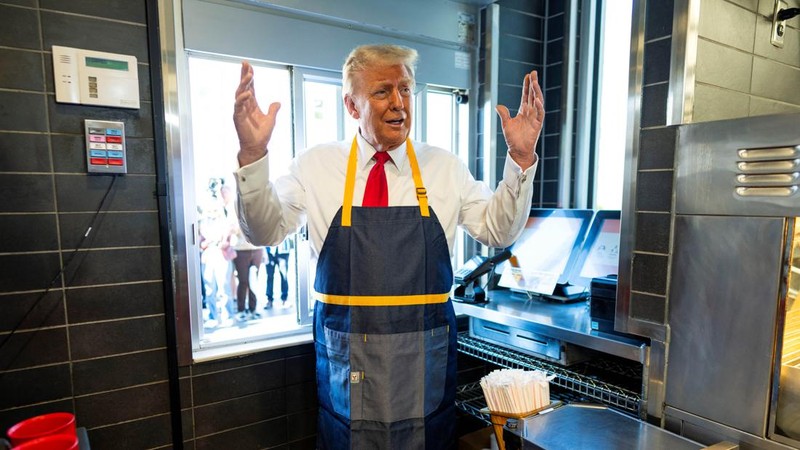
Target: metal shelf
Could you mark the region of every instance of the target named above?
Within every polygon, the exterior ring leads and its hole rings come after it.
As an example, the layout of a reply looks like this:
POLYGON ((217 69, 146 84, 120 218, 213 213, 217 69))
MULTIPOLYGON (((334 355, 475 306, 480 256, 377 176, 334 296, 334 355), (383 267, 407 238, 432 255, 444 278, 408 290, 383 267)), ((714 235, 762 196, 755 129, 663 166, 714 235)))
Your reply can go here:
MULTIPOLYGON (((642 388, 642 366, 638 364, 613 360, 598 359, 574 365, 566 368, 532 356, 472 337, 467 333, 458 333, 458 348, 460 352, 501 367, 531 370, 541 370, 556 377, 551 381, 551 386, 558 386, 583 398, 595 401, 638 415, 643 411, 642 395, 632 390, 642 388)), ((466 412, 484 420, 489 420, 488 416, 472 413, 486 406, 479 383, 472 383, 459 388, 457 395, 457 406, 466 412)))
POLYGON ((481 409, 487 406, 479 381, 458 386, 456 396, 456 407, 468 414, 485 422, 485 425, 492 425, 489 414, 482 413, 481 409))

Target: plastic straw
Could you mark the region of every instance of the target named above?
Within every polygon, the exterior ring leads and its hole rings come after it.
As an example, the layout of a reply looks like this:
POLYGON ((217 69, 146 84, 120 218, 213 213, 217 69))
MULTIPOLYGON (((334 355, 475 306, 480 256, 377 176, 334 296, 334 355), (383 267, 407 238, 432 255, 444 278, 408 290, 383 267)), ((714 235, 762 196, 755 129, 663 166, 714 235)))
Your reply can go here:
POLYGON ((554 378, 539 370, 529 371, 518 369, 502 369, 493 371, 481 379, 480 383, 490 411, 513 413, 527 413, 550 405, 549 388, 549 382, 554 378))

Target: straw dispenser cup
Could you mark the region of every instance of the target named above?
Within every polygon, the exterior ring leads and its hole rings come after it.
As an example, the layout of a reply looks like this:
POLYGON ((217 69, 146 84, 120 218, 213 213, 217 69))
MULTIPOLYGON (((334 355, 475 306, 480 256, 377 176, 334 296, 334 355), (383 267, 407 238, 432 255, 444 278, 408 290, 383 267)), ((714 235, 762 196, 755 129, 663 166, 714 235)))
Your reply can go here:
POLYGON ((502 435, 504 426, 509 418, 519 419, 533 415, 551 406, 549 391, 549 383, 555 376, 548 376, 543 370, 528 371, 517 369, 502 369, 493 371, 482 378, 480 382, 487 404, 487 411, 490 415, 499 449, 506 450, 502 435))

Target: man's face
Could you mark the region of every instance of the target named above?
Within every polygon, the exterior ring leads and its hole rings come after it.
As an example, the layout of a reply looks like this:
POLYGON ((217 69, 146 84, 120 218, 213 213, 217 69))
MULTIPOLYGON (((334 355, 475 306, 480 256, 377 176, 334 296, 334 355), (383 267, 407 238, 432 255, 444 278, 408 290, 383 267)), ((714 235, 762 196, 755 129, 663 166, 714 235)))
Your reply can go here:
POLYGON ((354 74, 353 83, 353 93, 345 96, 345 104, 351 116, 358 120, 362 136, 379 151, 391 150, 401 145, 409 135, 412 119, 413 81, 404 64, 372 67, 354 74))

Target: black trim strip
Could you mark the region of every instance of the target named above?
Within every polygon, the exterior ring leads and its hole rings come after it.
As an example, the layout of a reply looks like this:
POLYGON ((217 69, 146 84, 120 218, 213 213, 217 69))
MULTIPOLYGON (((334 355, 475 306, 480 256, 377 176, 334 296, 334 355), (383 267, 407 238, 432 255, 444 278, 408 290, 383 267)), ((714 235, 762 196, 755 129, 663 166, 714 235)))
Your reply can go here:
POLYGON ((179 375, 177 332, 173 274, 169 235, 170 213, 168 200, 169 196, 167 170, 168 166, 164 106, 159 15, 158 0, 146 0, 148 46, 151 86, 156 176, 156 193, 158 205, 162 276, 163 280, 162 285, 164 301, 165 317, 171 425, 172 431, 172 449, 183 450, 183 435, 179 375))

